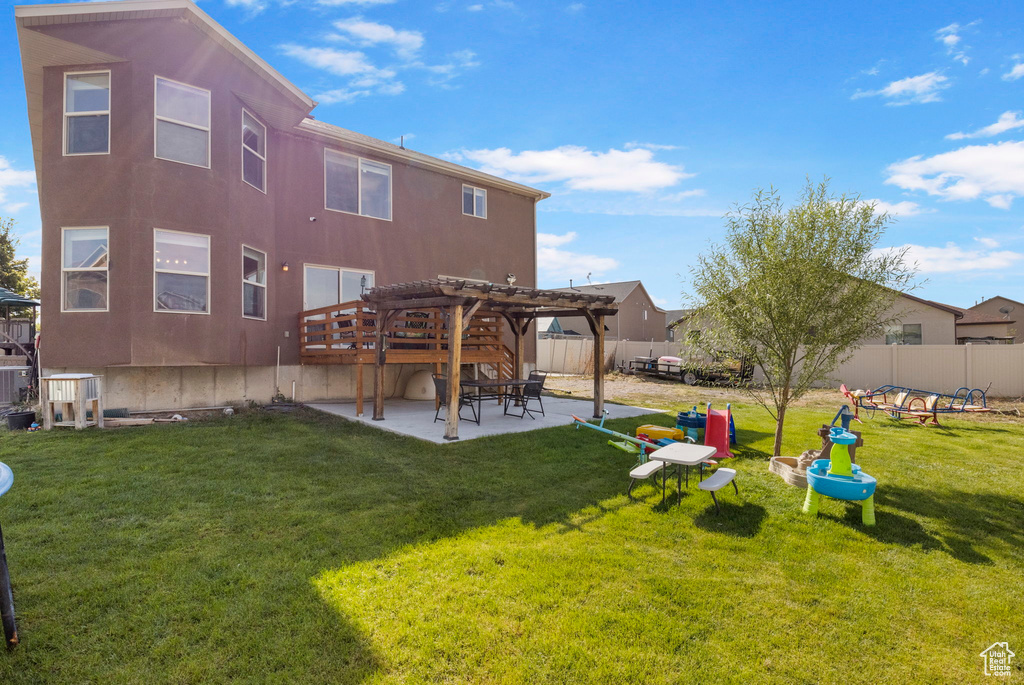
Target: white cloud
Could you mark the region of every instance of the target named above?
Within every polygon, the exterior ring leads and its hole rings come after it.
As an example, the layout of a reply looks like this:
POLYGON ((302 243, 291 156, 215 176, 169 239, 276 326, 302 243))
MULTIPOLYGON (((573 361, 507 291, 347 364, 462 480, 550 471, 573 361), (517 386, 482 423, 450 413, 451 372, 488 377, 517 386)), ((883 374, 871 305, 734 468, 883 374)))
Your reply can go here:
POLYGON ((688 198, 697 197, 702 197, 706 195, 706 189, 692 189, 690 190, 682 191, 677 193, 666 195, 661 199, 667 202, 678 202, 688 198))
POLYGON ((475 12, 482 11, 483 9, 483 5, 481 4, 473 4, 475 5, 470 5, 466 8, 468 11, 475 12))
POLYGON ((995 136, 1010 130, 1020 128, 1024 128, 1024 119, 1020 118, 1021 111, 1007 111, 1000 115, 996 122, 973 132, 967 133, 959 132, 947 135, 945 139, 955 140, 971 138, 988 137, 995 136))
POLYGON ((1017 62, 1011 70, 1002 76, 1002 79, 1008 81, 1014 81, 1024 77, 1024 63, 1017 62))
POLYGON ((30 203, 26 202, 16 202, 3 205, 3 210, 10 214, 15 214, 26 207, 30 203))
POLYGON ((619 267, 619 262, 614 258, 571 252, 560 248, 576 239, 577 235, 574 231, 562 235, 537 233, 537 264, 540 280, 565 280, 572 278, 581 281, 589 275, 597 277, 619 267))
POLYGON ((963 26, 957 23, 953 23, 936 31, 935 35, 935 39, 943 44, 946 48, 947 54, 951 56, 954 60, 966 66, 970 60, 966 53, 970 46, 962 45, 962 38, 960 32, 973 26, 979 22, 975 21, 963 26))
POLYGON ((388 25, 365 20, 360 17, 351 18, 334 22, 333 27, 342 33, 340 37, 352 41, 361 46, 387 45, 393 47, 397 54, 407 59, 411 59, 424 43, 424 37, 420 31, 398 30, 388 25))
MULTIPOLYGON (((8 189, 13 188, 29 188, 35 185, 36 181, 36 177, 34 171, 28 170, 19 170, 12 168, 10 163, 5 156, 0 156, 0 203, 6 202, 8 189)), ((23 207, 25 203, 12 203, 5 208, 8 212, 14 213, 23 207)))
POLYGON ((889 99, 888 105, 897 105, 920 104, 940 101, 939 92, 950 85, 948 77, 936 71, 891 82, 884 88, 873 91, 857 91, 850 99, 856 99, 875 96, 880 96, 889 99))
POLYGON ((906 249, 907 253, 905 259, 908 264, 914 264, 920 273, 949 273, 973 271, 996 271, 1012 267, 1024 258, 1024 254, 1005 250, 983 249, 965 249, 951 242, 942 247, 936 247, 908 244, 888 249, 896 251, 906 249))
POLYGON ((869 199, 864 201, 867 204, 874 204, 874 210, 876 215, 886 213, 892 216, 914 216, 929 211, 922 208, 916 203, 908 201, 893 203, 888 202, 878 199, 869 199))
POLYGON ((234 7, 241 7, 255 13, 259 12, 265 9, 266 5, 262 0, 226 0, 226 5, 234 7))
POLYGON ((581 2, 575 2, 570 4, 566 7, 566 11, 570 13, 578 13, 585 9, 586 5, 581 2))
POLYGON ((286 44, 279 46, 282 52, 301 61, 310 66, 325 70, 336 75, 346 76, 368 74, 381 75, 391 77, 395 75, 393 71, 379 69, 372 64, 363 52, 338 50, 333 48, 313 47, 308 47, 292 44, 286 44))
POLYGON ((984 246, 990 248, 996 248, 1000 246, 1000 243, 994 239, 987 237, 974 237, 974 240, 978 242, 984 246))
POLYGON ((646 149, 654 151, 662 151, 675 150, 679 149, 679 146, 667 144, 646 143, 642 142, 632 141, 625 144, 624 148, 628 150, 638 149, 646 149))
POLYGON ((316 4, 327 6, 348 6, 357 5, 361 6, 374 5, 391 4, 396 0, 316 0, 316 4))
POLYGON ((967 146, 953 151, 929 157, 916 156, 890 165, 886 171, 889 175, 885 182, 907 190, 920 190, 947 200, 966 200, 983 199, 995 208, 1008 208, 1015 197, 1024 196, 1024 142, 1007 141, 995 144, 967 146))
POLYGON ((611 149, 606 152, 590 151, 587 147, 568 145, 549 150, 514 152, 507 148, 470 150, 463 150, 452 157, 476 163, 484 172, 528 183, 543 183, 562 182, 571 190, 646 192, 668 187, 695 175, 685 173, 681 167, 654 160, 652 151, 645 149, 623 150, 611 149))

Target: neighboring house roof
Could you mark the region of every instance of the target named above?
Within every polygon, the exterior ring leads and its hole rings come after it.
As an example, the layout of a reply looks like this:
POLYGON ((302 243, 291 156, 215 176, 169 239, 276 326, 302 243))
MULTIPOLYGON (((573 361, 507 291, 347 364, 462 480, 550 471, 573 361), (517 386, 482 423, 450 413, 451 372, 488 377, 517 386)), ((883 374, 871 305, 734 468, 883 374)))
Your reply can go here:
MULTIPOLYGON (((949 305, 940 305, 941 308, 957 311, 958 318, 955 322, 956 326, 969 325, 995 324, 1002 323, 1015 323, 1001 317, 987 314, 969 309, 965 309, 949 305)), ((939 303, 932 303, 939 306, 939 303)))
POLYGON ((668 327, 675 327, 681 320, 685 318, 695 310, 691 309, 678 309, 676 310, 668 310, 666 313, 666 321, 668 327))
POLYGON ((542 200, 549 197, 549 193, 436 158, 307 117, 317 103, 268 64, 190 0, 117 0, 111 1, 19 6, 15 8, 18 38, 21 51, 37 177, 40 182, 41 159, 43 67, 82 64, 109 64, 125 62, 125 58, 56 38, 32 29, 46 25, 137 19, 182 19, 192 24, 272 85, 284 98, 275 100, 239 92, 232 92, 267 123, 280 130, 294 130, 320 136, 403 160, 414 166, 421 166, 542 200))
POLYGON ((613 295, 617 304, 622 302, 638 287, 642 288, 646 296, 653 304, 655 311, 665 313, 663 309, 654 304, 652 299, 640 280, 631 281, 593 284, 574 286, 570 288, 560 288, 555 290, 566 292, 577 292, 589 294, 604 295, 613 295))
POLYGON ((642 285, 640 280, 631 281, 599 284, 580 285, 569 288, 559 288, 554 290, 565 292, 578 292, 587 294, 608 295, 614 296, 614 302, 618 304, 625 300, 633 291, 636 287, 642 285))
POLYGON ((983 300, 969 309, 974 309, 991 301, 997 299, 1004 300, 1013 304, 1020 307, 1024 308, 1024 303, 1019 302, 1010 298, 1003 296, 996 296, 983 300))
POLYGON ((951 313, 958 319, 963 316, 963 309, 954 306, 948 305, 934 301, 921 298, 905 293, 900 292, 899 294, 904 298, 951 313))

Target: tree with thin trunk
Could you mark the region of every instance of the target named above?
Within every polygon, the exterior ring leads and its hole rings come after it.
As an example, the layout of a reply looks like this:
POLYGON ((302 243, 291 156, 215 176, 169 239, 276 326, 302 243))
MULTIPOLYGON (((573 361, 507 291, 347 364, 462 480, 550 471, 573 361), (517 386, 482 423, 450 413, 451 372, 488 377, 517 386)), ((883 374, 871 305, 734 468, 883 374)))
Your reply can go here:
POLYGON ((864 340, 881 336, 903 314, 893 308, 900 293, 912 289, 915 271, 904 263, 906 250, 877 248, 890 218, 856 196, 833 196, 826 179, 816 186, 808 181, 799 205, 786 208, 775 188, 757 191, 748 205, 738 206, 726 217, 725 241, 700 255, 692 269, 692 293, 687 294, 696 310, 688 319, 687 345, 698 349, 705 359, 724 354, 743 357, 760 368, 764 378, 748 387, 753 399, 764 407, 776 422, 773 455, 780 456, 786 409, 814 385, 823 382, 864 340))

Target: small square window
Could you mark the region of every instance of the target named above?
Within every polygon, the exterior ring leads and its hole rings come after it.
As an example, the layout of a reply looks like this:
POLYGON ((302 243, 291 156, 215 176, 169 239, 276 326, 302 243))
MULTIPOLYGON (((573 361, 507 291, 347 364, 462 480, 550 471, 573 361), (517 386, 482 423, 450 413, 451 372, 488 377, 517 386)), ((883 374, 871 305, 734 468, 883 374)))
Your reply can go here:
POLYGON ((483 218, 487 217, 486 207, 487 201, 487 193, 486 189, 476 188, 471 186, 463 185, 463 214, 483 218))

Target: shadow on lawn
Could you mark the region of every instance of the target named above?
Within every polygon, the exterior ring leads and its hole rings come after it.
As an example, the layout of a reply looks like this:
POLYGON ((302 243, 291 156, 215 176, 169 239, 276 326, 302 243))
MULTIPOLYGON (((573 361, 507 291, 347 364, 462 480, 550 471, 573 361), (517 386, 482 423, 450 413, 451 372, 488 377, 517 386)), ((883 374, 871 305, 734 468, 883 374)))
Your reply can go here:
MULTIPOLYGON (((748 502, 737 503, 736 497, 733 492, 723 490, 724 496, 719 495, 719 501, 721 508, 721 513, 717 514, 713 502, 694 518, 694 524, 698 527, 709 532, 726 534, 738 537, 754 537, 759 533, 767 513, 765 509, 759 505, 748 502)), ((742 489, 740 494, 742 498, 742 489)))
MULTIPOLYGON (((608 436, 561 427, 445 445, 424 443, 307 410, 286 416, 260 414, 132 431, 20 436, 9 464, 18 472, 19 488, 4 498, 9 559, 15 579, 23 645, 6 664, 0 659, 0 682, 30 681, 42 671, 64 682, 115 681, 119 667, 207 683, 272 673, 289 682, 359 682, 384 669, 367 632, 346 614, 345 607, 328 606, 312 584, 324 571, 381 559, 404 547, 437 541, 513 518, 538 528, 554 524, 564 532, 577 530, 612 510, 600 503, 623 495, 634 457, 606 446, 608 436)), ((608 422, 623 431, 632 421, 608 422)))
POLYGON ((875 498, 877 525, 873 527, 862 526, 860 505, 847 503, 844 516, 820 514, 856 529, 884 543, 917 546, 930 551, 944 551, 957 560, 971 564, 992 564, 991 549, 1002 544, 1008 549, 1018 549, 1024 545, 1024 502, 1015 498, 987 493, 971 493, 960 491, 937 492, 891 485, 880 486, 875 498), (929 531, 918 518, 929 519, 929 531))

